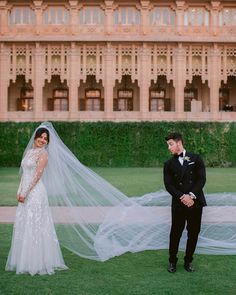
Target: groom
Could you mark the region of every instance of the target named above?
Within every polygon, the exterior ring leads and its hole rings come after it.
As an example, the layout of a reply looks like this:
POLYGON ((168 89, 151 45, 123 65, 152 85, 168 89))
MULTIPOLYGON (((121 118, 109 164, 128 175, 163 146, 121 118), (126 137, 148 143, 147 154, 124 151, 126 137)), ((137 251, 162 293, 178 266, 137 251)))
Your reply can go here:
POLYGON ((203 191, 206 180, 205 166, 200 156, 186 151, 183 145, 183 139, 181 133, 171 133, 165 138, 169 150, 173 156, 173 157, 164 163, 164 182, 166 189, 172 196, 172 222, 170 234, 169 249, 169 264, 168 271, 172 273, 176 272, 177 256, 181 236, 186 224, 187 224, 187 236, 188 236, 184 260, 184 269, 189 272, 194 272, 192 265, 193 256, 196 246, 201 226, 202 208, 206 206, 206 202, 203 191))

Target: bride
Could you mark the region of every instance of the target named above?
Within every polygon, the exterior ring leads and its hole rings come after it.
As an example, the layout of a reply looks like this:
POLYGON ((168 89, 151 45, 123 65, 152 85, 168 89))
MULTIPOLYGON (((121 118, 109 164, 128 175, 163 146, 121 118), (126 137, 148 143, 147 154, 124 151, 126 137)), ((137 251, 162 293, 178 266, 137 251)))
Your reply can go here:
MULTIPOLYGON (((21 167, 22 176, 17 195, 19 203, 16 214, 11 247, 6 266, 6 270, 16 270, 17 274, 23 273, 36 274, 53 274, 56 269, 67 269, 62 256, 59 243, 74 253, 85 258, 102 261, 124 253, 128 251, 133 252, 147 250, 168 249, 168 245, 170 221, 169 196, 165 191, 160 191, 137 198, 129 198, 105 180, 81 163, 64 144, 50 122, 43 122, 34 132, 24 152, 21 167)), ((235 216, 236 194, 213 194, 207 196, 208 205, 205 222, 202 227, 202 231, 199 237, 197 253, 209 254, 236 254, 236 248, 235 223, 230 216, 235 216)))
POLYGON ((40 128, 35 132, 34 139, 34 143, 32 148, 28 149, 22 161, 21 165, 23 172, 17 195, 19 203, 17 210, 11 247, 6 266, 6 270, 16 270, 17 274, 29 272, 32 276, 37 273, 42 274, 53 274, 55 269, 67 269, 64 263, 48 204, 47 193, 42 181, 41 177, 47 165, 48 159, 48 154, 46 147, 50 139, 49 131, 45 128, 40 128))

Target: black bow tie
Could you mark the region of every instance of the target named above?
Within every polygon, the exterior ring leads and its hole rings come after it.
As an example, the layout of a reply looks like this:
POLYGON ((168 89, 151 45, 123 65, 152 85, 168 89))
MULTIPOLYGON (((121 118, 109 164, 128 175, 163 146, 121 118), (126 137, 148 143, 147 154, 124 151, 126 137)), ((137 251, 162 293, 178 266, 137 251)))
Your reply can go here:
POLYGON ((182 157, 183 159, 183 152, 179 154, 178 157, 182 157))

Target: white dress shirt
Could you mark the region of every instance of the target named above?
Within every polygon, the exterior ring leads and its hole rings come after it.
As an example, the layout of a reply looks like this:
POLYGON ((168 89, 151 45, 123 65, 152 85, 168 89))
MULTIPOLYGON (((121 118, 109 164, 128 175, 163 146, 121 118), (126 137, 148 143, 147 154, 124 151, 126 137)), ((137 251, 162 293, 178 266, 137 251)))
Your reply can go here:
POLYGON ((185 148, 183 151, 183 157, 179 156, 178 159, 181 165, 183 166, 184 159, 186 152, 185 148))
MULTIPOLYGON (((183 166, 184 159, 186 154, 186 150, 184 148, 183 153, 183 157, 179 156, 178 159, 181 165, 183 166)), ((192 199, 196 199, 196 196, 191 192, 189 192, 189 196, 190 195, 192 199)))

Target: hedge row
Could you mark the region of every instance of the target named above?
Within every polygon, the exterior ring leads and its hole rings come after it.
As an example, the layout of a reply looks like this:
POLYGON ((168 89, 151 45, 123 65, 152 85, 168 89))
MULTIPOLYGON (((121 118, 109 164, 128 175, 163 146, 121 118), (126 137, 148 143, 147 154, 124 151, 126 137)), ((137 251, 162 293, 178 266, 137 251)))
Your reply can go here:
MULTIPOLYGON (((216 166, 221 167, 232 166, 236 166, 236 123, 200 122, 127 122, 123 123, 105 122, 54 122, 53 125, 65 143, 79 159, 84 164, 90 166, 131 167, 147 167, 162 166, 164 161, 170 156, 164 138, 169 132, 178 131, 182 133, 185 139, 185 145, 187 149, 201 154, 205 161, 207 166, 216 166)), ((19 166, 24 149, 33 131, 40 124, 36 122, 19 123, 11 122, 0 122, 0 166, 19 166)))

